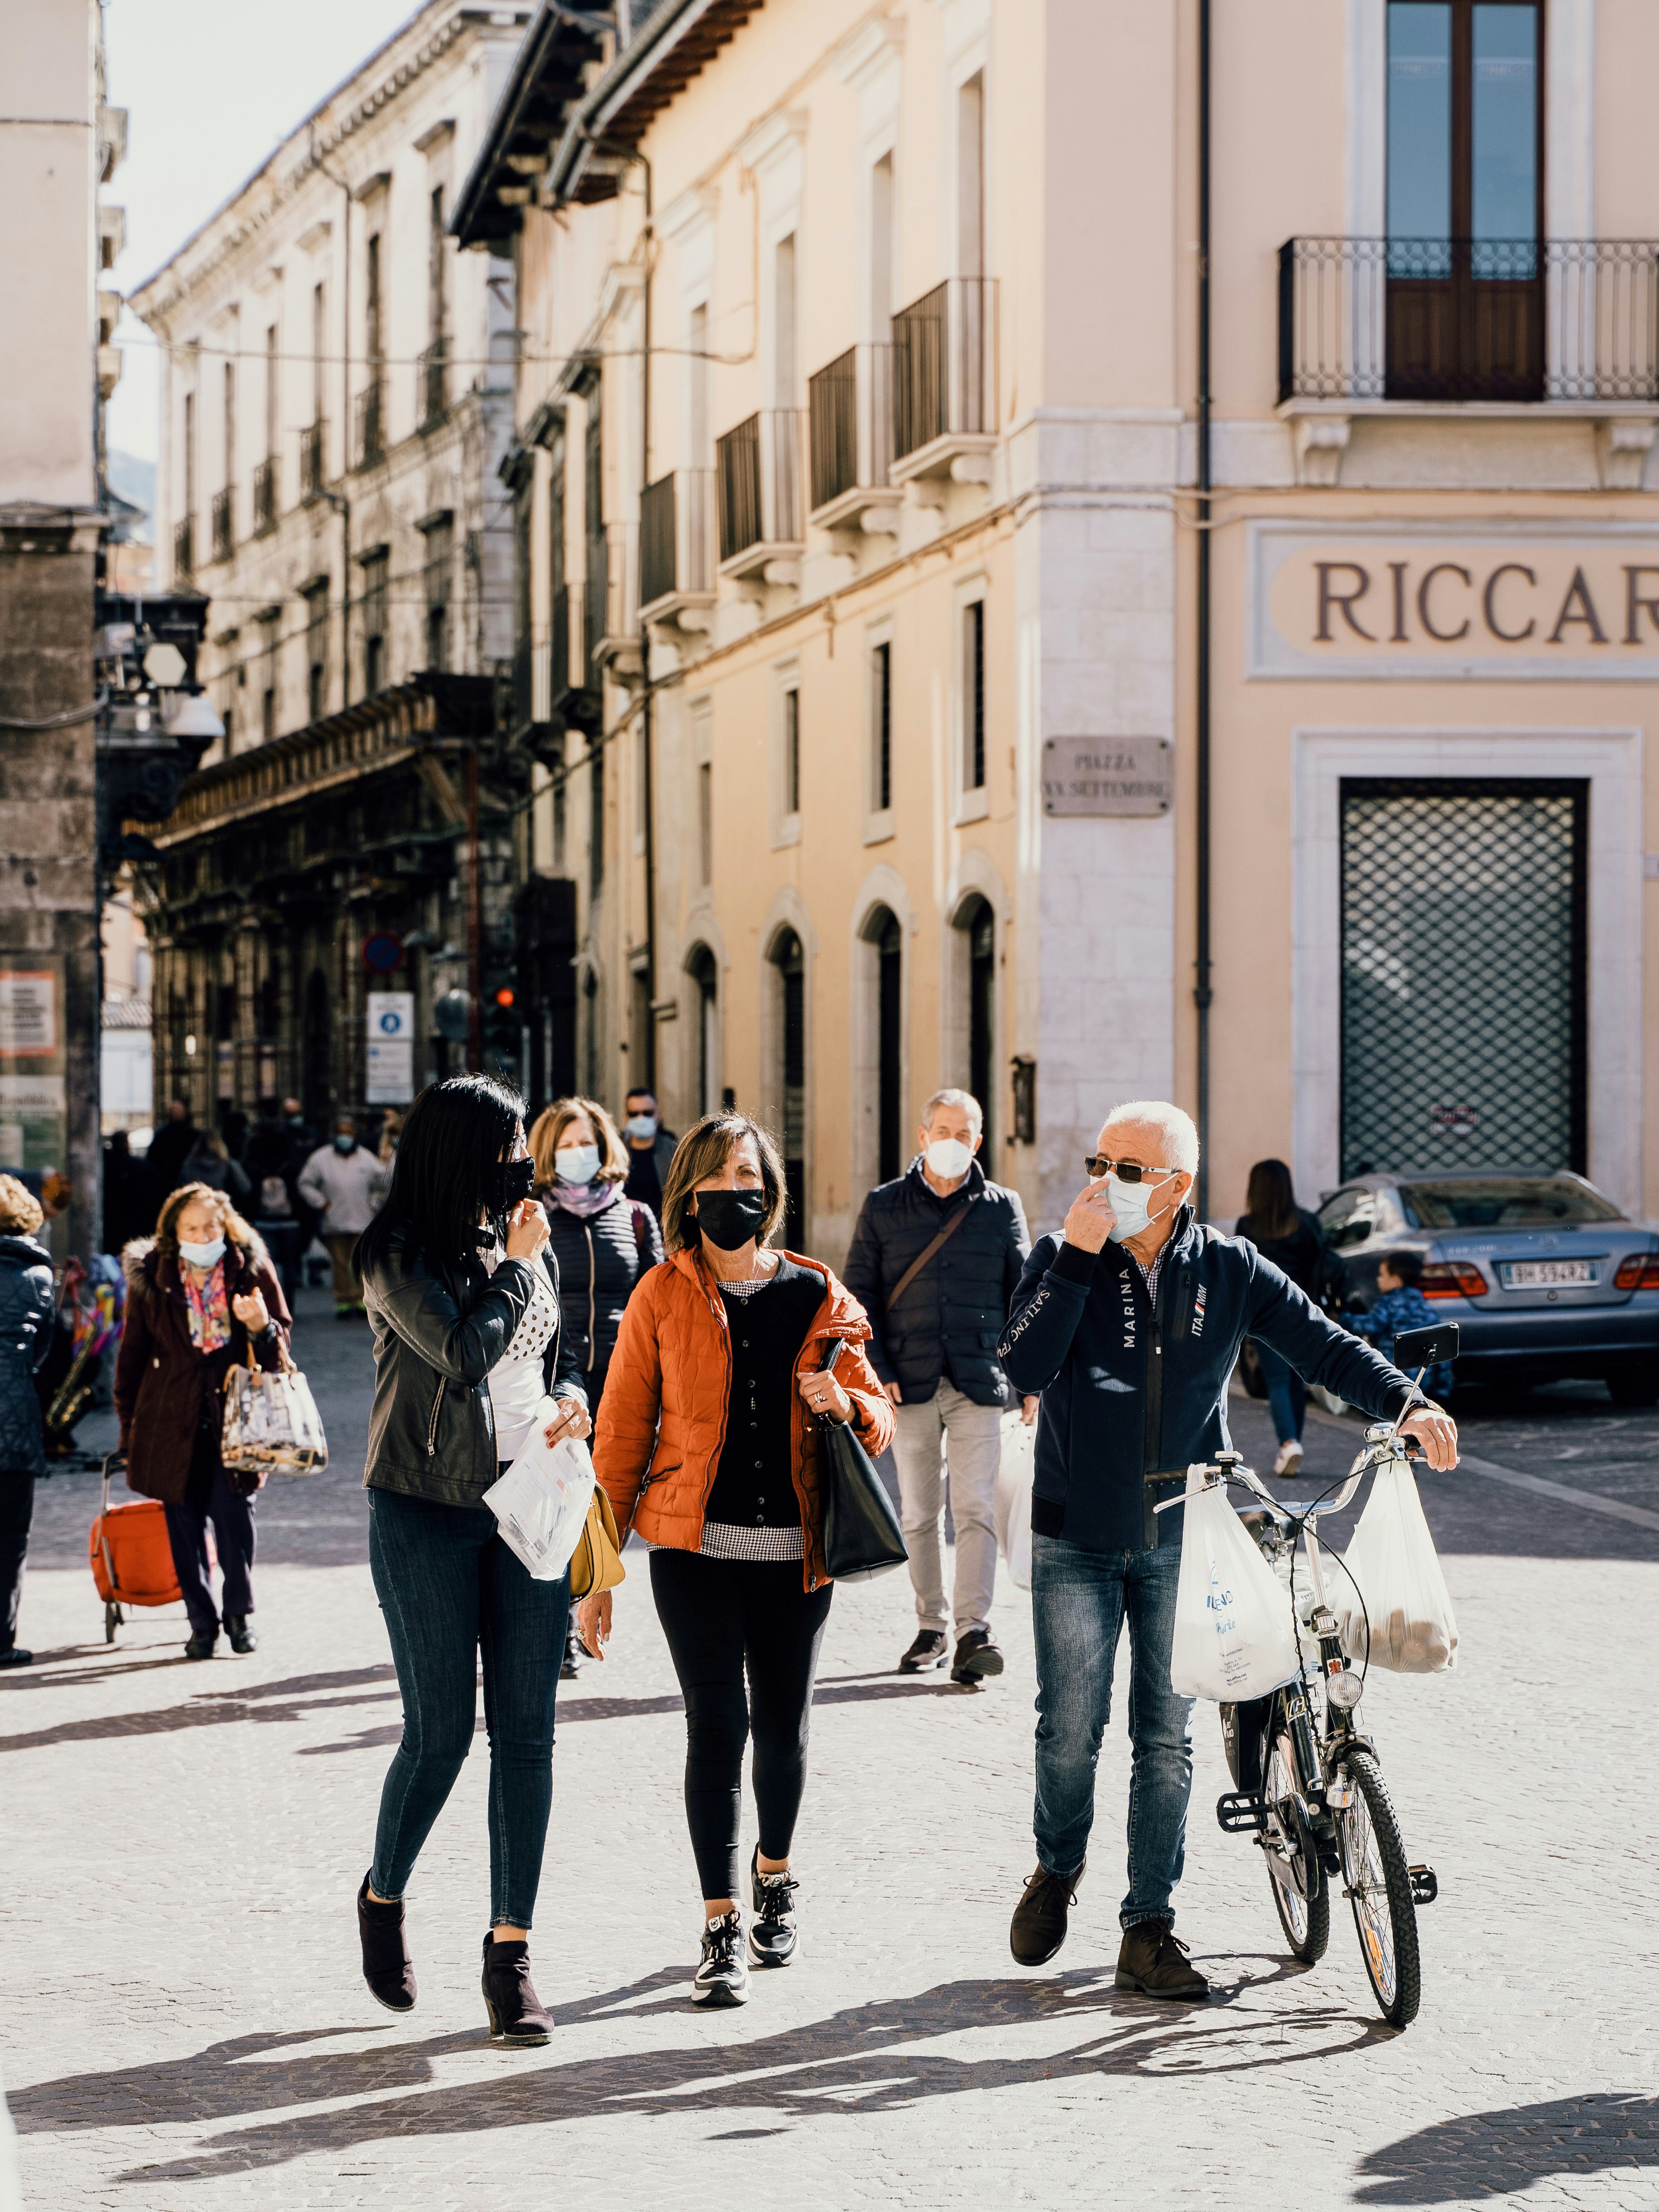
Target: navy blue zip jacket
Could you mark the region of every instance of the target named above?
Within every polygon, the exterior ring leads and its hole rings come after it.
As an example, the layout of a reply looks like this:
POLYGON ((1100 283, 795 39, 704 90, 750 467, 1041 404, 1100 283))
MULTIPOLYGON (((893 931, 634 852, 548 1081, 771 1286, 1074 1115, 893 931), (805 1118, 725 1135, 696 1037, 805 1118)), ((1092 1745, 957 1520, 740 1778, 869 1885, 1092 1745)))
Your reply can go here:
POLYGON ((1155 1315, 1139 1268, 1123 1248, 1109 1243, 1097 1255, 1045 1236, 1028 1257, 998 1351, 1015 1390, 1042 1396, 1036 1443, 1032 1528, 1096 1551, 1135 1550, 1180 1541, 1182 1508, 1152 1517, 1154 1504, 1177 1493, 1188 1465, 1231 1448, 1224 1406, 1228 1382, 1245 1335, 1272 1346, 1309 1382, 1327 1387, 1375 1419, 1393 1419, 1410 1396, 1410 1379, 1329 1319, 1249 1241, 1199 1225, 1183 1206, 1163 1259, 1155 1315))

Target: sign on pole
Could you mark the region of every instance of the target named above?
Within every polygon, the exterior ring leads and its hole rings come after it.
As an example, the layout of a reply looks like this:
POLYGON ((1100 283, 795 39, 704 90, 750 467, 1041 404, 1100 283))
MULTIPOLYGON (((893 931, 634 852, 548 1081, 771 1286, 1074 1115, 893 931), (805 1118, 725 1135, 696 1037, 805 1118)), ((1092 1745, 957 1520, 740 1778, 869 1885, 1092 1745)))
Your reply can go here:
POLYGON ((368 1042, 366 1099, 369 1104, 404 1105, 414 1097, 413 1062, 415 1003, 412 993, 369 993, 367 997, 368 1042))

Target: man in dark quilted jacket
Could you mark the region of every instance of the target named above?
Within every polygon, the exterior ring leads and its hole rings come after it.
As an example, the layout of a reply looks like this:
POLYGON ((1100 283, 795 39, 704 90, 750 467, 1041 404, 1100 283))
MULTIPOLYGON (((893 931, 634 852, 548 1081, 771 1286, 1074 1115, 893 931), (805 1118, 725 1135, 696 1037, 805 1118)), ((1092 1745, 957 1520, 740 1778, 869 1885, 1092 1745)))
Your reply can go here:
MULTIPOLYGON (((965 1091, 946 1088, 928 1099, 919 1133, 921 1148, 904 1175, 871 1191, 864 1203, 848 1257, 844 1279, 870 1315, 872 1363, 896 1411, 893 1452, 899 1475, 902 1522, 918 1616, 917 1636, 899 1661, 900 1671, 917 1674, 951 1662, 953 1680, 973 1685, 1002 1671, 1003 1659, 989 1632, 997 1552, 994 1510, 1004 1412, 1017 1402, 998 1357, 997 1344, 1030 1243, 1019 1195, 989 1181, 977 1158, 984 1134, 981 1105, 965 1091), (956 1539, 954 1588, 948 1612, 939 1540, 947 1482, 956 1539), (945 1630, 952 1624, 957 1642, 951 1656, 945 1630)), ((1036 1396, 1024 1403, 1026 1420, 1036 1419, 1036 1396)))

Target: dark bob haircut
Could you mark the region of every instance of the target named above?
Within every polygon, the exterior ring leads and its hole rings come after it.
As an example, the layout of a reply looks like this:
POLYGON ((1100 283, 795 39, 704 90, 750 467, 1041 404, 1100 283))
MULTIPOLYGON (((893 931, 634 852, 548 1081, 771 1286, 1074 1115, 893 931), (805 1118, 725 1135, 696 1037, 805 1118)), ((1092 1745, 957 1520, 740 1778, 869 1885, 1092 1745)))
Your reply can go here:
POLYGON ((517 1092, 496 1079, 472 1073, 430 1085, 416 1098, 405 1118, 385 1201, 357 1243, 353 1265, 360 1279, 369 1266, 387 1264, 396 1243, 401 1243, 406 1262, 423 1253, 431 1262, 455 1265, 476 1256, 480 1227, 487 1219, 504 1236, 496 1170, 523 1130, 524 1104, 517 1092))

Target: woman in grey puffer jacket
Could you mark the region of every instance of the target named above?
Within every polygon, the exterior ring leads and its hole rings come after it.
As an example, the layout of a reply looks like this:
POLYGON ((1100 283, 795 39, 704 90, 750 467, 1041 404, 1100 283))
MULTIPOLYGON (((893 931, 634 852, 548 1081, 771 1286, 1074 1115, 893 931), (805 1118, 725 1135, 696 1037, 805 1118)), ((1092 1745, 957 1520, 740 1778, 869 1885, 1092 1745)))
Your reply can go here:
POLYGON ((46 1474, 43 1419, 33 1377, 51 1341, 54 1282, 50 1255, 34 1237, 45 1218, 40 1201, 15 1177, 0 1174, 0 1668, 27 1665, 33 1655, 16 1645, 15 1636, 36 1478, 46 1474))

